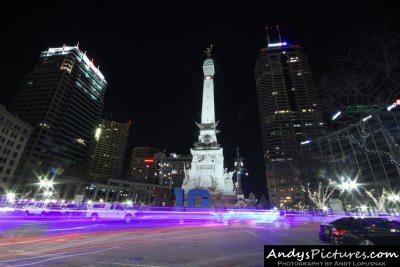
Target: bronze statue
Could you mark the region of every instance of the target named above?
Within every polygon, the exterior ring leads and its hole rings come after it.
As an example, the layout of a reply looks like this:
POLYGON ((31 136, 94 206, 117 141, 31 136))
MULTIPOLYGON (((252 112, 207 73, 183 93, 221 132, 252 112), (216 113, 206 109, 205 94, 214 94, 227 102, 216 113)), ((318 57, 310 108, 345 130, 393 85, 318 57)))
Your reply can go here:
POLYGON ((211 51, 213 46, 211 43, 210 47, 206 48, 206 50, 204 50, 204 52, 207 56, 207 58, 211 58, 211 51))

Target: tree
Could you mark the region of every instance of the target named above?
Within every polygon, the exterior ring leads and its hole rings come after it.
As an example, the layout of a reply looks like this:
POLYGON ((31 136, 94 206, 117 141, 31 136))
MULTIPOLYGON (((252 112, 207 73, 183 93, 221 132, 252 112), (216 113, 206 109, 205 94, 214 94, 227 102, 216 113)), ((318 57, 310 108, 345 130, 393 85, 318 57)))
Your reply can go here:
MULTIPOLYGON (((382 24, 374 29, 371 34, 362 36, 351 45, 345 54, 333 60, 332 70, 325 73, 321 81, 321 89, 323 105, 327 112, 333 117, 339 110, 341 114, 336 120, 333 129, 344 128, 323 137, 318 141, 302 147, 305 155, 319 167, 323 166, 331 171, 329 177, 343 174, 353 177, 360 176, 361 180, 372 171, 373 165, 390 172, 394 176, 400 174, 400 135, 395 122, 396 118, 389 118, 395 110, 387 111, 387 107, 395 102, 396 98, 400 98, 400 33, 395 33, 390 31, 387 24, 382 24), (374 113, 384 111, 378 116, 374 116, 374 113), (390 170, 396 168, 396 175, 390 170)), ((386 181, 379 188, 393 186, 386 181)))
POLYGON ((380 212, 386 213, 385 204, 387 198, 386 195, 387 191, 386 193, 385 187, 384 189, 383 187, 381 196, 376 198, 372 193, 375 190, 365 191, 368 196, 372 199, 379 213, 380 212))
POLYGON ((387 25, 383 24, 384 25, 376 27, 370 35, 363 36, 356 41, 350 47, 345 54, 333 60, 332 70, 324 74, 321 80, 321 89, 325 108, 328 113, 332 115, 339 111, 346 114, 348 118, 359 119, 370 113, 372 109, 384 109, 389 105, 393 103, 395 99, 399 97, 400 89, 400 34, 389 31, 387 25))
POLYGON ((311 189, 309 184, 307 184, 307 190, 303 185, 302 190, 308 194, 308 196, 318 209, 326 209, 327 207, 327 203, 329 200, 335 189, 336 188, 330 187, 333 183, 329 180, 329 184, 324 186, 323 182, 318 182, 318 187, 315 191, 311 189))

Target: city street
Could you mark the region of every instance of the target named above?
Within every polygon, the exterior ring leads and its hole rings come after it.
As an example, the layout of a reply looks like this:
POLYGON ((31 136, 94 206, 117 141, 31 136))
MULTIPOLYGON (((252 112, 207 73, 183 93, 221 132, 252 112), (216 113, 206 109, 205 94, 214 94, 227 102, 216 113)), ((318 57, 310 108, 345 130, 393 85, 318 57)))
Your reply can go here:
POLYGON ((229 225, 219 224, 157 224, 145 222, 126 224, 122 222, 104 222, 92 223, 85 219, 43 219, 36 217, 25 218, 20 216, 1 216, 0 221, 0 266, 254 266, 263 266, 263 246, 267 244, 302 244, 319 245, 317 234, 319 222, 304 221, 290 226, 286 224, 275 224, 257 225, 246 223, 234 223, 229 225))

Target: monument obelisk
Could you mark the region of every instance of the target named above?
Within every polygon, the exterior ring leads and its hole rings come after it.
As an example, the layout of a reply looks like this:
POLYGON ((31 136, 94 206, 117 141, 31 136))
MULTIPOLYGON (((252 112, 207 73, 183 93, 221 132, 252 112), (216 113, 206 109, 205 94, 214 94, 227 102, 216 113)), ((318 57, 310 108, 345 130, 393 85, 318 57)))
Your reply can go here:
POLYGON ((204 51, 207 56, 203 64, 203 71, 204 75, 201 122, 196 124, 200 130, 198 141, 194 144, 194 148, 191 149, 192 159, 191 166, 185 170, 185 178, 183 182, 182 188, 187 192, 191 189, 197 188, 206 189, 210 192, 211 198, 211 203, 213 207, 229 206, 235 203, 235 198, 234 185, 232 179, 232 173, 224 169, 224 165, 223 148, 218 144, 216 134, 220 131, 217 130, 218 122, 215 122, 214 87, 213 77, 215 73, 214 64, 211 55, 212 45, 204 51))

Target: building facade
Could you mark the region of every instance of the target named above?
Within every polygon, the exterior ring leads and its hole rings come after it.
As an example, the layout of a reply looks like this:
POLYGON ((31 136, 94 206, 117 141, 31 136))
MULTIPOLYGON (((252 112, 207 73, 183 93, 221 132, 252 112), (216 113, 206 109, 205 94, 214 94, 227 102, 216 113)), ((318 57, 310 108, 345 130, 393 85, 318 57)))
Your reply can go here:
POLYGON ((94 137, 93 132, 100 119, 103 108, 103 99, 107 83, 102 73, 77 46, 65 46, 58 48, 51 48, 42 52, 33 70, 26 75, 10 107, 10 111, 34 128, 20 163, 16 177, 23 186, 28 182, 38 182, 35 175, 48 175, 52 176, 63 173, 64 175, 81 176, 86 172, 87 166, 94 137), (33 177, 33 181, 28 180, 33 177))
POLYGON ((182 155, 178 155, 172 152, 169 157, 162 157, 158 163, 158 168, 156 171, 158 179, 157 184, 166 186, 170 186, 170 188, 177 187, 181 188, 185 175, 185 169, 189 168, 192 161, 192 156, 190 155, 186 156, 182 155))
POLYGON ((102 119, 95 131, 95 140, 88 169, 89 175, 96 179, 101 179, 120 178, 121 176, 123 161, 131 122, 121 123, 110 120, 102 119))
POLYGON ((304 200, 304 195, 300 188, 301 182, 298 167, 298 161, 300 156, 299 145, 318 136, 323 135, 325 127, 321 113, 318 109, 317 92, 308 59, 302 48, 296 45, 292 45, 282 41, 279 36, 279 42, 271 43, 268 38, 267 47, 261 49, 256 63, 255 74, 259 111, 261 122, 263 152, 266 168, 267 185, 270 201, 273 206, 282 206, 289 207, 304 200))
POLYGON ((129 163, 128 174, 127 179, 135 182, 156 184, 156 179, 157 175, 156 172, 158 163, 160 158, 164 157, 164 154, 159 152, 157 148, 146 146, 137 146, 132 149, 131 158, 129 163))
POLYGON ((309 143, 302 145, 302 150, 305 157, 305 167, 304 171, 308 181, 312 184, 325 179, 330 179, 340 183, 342 178, 358 182, 365 190, 374 190, 381 193, 383 188, 396 194, 400 189, 400 136, 399 132, 400 126, 400 112, 386 112, 369 116, 356 123, 322 137, 316 139, 309 143))
POLYGON ((155 184, 141 183, 123 180, 113 179, 108 179, 107 183, 103 183, 95 182, 88 184, 83 188, 85 192, 84 194, 85 198, 94 201, 117 202, 124 202, 129 201, 136 205, 145 204, 152 204, 154 199, 154 190, 162 188, 169 188, 168 186, 164 186, 155 184))
POLYGON ((5 192, 6 191, 13 191, 13 187, 10 184, 14 175, 19 162, 29 138, 32 128, 26 123, 22 121, 6 110, 4 106, 0 104, 0 199, 5 192))

